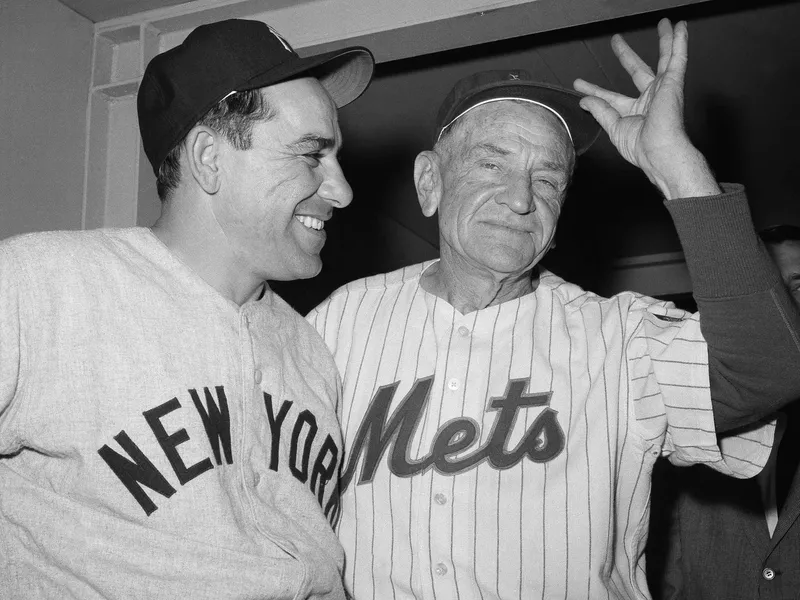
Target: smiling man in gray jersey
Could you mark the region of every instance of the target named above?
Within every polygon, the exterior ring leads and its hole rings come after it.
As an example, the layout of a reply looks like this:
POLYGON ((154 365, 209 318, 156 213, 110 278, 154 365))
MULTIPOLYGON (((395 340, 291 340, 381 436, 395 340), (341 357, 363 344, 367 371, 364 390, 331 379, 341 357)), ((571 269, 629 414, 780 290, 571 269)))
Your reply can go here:
POLYGON ((25 235, 0 243, 0 595, 4 598, 101 599, 342 598, 343 551, 331 527, 340 512, 336 478, 342 457, 341 437, 335 413, 340 384, 332 359, 316 332, 266 285, 265 280, 308 278, 320 272, 325 222, 353 196, 336 159, 342 141, 336 111, 363 93, 374 69, 370 52, 358 47, 301 59, 277 32, 258 21, 230 20, 197 27, 179 46, 155 57, 145 71, 138 94, 139 123, 144 149, 157 177, 163 212, 155 227, 25 235))

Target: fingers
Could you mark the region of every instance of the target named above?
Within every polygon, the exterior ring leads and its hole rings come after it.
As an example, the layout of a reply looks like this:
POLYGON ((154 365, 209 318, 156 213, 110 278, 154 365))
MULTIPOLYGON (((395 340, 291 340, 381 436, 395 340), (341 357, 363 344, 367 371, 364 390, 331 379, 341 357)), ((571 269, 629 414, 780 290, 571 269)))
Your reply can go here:
POLYGON ((673 50, 673 43, 674 39, 672 26, 668 19, 663 19, 658 23, 659 47, 659 59, 657 67, 657 73, 660 74, 664 73, 668 66, 672 56, 673 50))
POLYGON ((671 41, 671 54, 667 69, 674 77, 678 78, 682 81, 685 75, 688 62, 688 27, 686 21, 681 21, 675 27, 671 41))
POLYGON ((606 101, 596 96, 585 96, 580 102, 581 107, 591 113, 594 118, 609 135, 615 125, 620 119, 620 114, 606 101))
POLYGON ((620 35, 616 34, 611 38, 611 43, 612 49, 623 67, 631 77, 634 84, 639 92, 643 92, 652 81, 654 77, 653 71, 651 69, 624 40, 620 35))
POLYGON ((621 94, 607 90, 606 89, 581 79, 576 79, 573 84, 575 90, 588 96, 595 97, 601 99, 619 114, 628 114, 632 105, 635 100, 621 94))

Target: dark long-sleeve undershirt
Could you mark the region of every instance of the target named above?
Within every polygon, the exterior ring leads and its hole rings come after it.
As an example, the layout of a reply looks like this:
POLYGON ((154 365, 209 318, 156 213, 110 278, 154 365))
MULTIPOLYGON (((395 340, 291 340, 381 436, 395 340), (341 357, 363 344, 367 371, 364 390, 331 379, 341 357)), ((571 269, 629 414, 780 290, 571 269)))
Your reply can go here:
POLYGON ((681 240, 693 285, 693 294, 699 310, 701 330, 707 342, 712 401, 717 432, 722 432, 748 425, 780 408, 800 396, 800 314, 781 279, 779 272, 754 230, 743 186, 727 184, 724 193, 716 196, 679 199, 666 202, 681 240))

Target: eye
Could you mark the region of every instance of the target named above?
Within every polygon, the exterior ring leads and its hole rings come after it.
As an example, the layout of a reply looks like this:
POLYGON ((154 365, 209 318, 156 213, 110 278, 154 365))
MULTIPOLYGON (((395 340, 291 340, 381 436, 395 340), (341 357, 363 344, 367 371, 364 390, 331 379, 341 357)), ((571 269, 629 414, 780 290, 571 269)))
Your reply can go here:
POLYGON ((558 190, 558 185, 554 181, 547 179, 536 179, 534 182, 536 185, 545 187, 549 190, 556 191, 558 190))
POLYGON ((500 167, 497 163, 489 161, 485 161, 480 164, 481 168, 491 171, 499 171, 500 167))
POLYGON ((313 152, 303 155, 303 156, 316 166, 323 158, 323 154, 320 152, 313 152))

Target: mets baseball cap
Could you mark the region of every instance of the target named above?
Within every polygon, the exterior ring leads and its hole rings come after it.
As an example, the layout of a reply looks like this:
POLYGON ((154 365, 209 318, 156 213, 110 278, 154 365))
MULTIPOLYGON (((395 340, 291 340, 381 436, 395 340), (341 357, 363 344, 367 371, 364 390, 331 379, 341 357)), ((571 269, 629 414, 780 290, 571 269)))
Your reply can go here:
POLYGON ((374 60, 370 51, 362 47, 350 47, 313 56, 301 58, 281 35, 265 23, 253 20, 231 19, 196 27, 180 45, 154 57, 146 67, 137 97, 139 127, 145 152, 156 174, 166 156, 213 106, 230 94, 269 86, 304 75, 313 75, 329 93, 338 108, 355 100, 368 87, 374 68, 374 60))
POLYGON ((523 70, 495 70, 479 72, 459 80, 444 100, 437 115, 434 141, 438 141, 444 131, 458 119, 476 107, 492 102, 504 100, 522 100, 538 105, 552 112, 563 124, 574 146, 577 156, 586 151, 598 137, 601 128, 592 115, 581 108, 578 103, 583 96, 573 91, 532 80, 530 74, 523 70))

